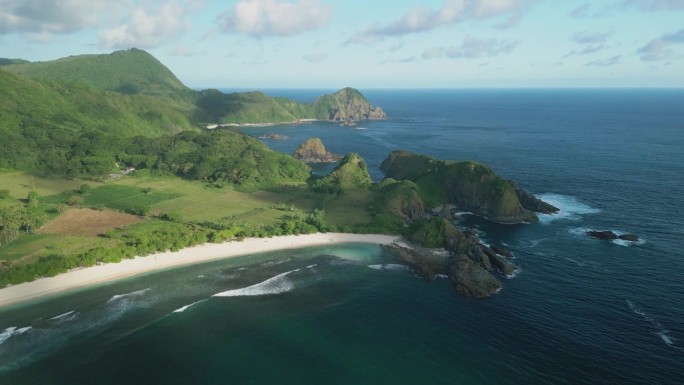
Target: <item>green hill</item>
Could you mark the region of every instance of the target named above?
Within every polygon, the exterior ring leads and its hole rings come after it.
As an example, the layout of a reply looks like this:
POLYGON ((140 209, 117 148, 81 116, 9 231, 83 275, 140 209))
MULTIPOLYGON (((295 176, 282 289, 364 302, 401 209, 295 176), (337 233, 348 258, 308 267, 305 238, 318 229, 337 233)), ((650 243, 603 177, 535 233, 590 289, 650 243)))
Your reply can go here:
POLYGON ((6 66, 14 64, 19 64, 30 63, 29 61, 21 59, 20 59, 0 58, 0 66, 6 66))
POLYGON ((495 221, 506 223, 512 223, 536 221, 538 217, 531 211, 524 208, 518 198, 514 185, 495 174, 491 169, 484 165, 476 162, 466 161, 461 162, 437 160, 427 156, 401 151, 393 151, 381 165, 381 169, 385 172, 387 177, 400 180, 407 179, 415 182, 426 202, 432 206, 436 206, 447 203, 453 203, 463 210, 471 211, 495 221))
POLYGON ((105 132, 116 135, 129 136, 135 135, 156 136, 194 128, 186 111, 173 103, 148 95, 124 95, 95 88, 80 84, 39 81, 16 75, 0 69, 0 132, 4 135, 16 134, 29 127, 41 127, 45 129, 90 130, 105 132))
POLYGON ((182 84, 171 71, 150 54, 143 50, 133 48, 128 50, 114 52, 110 54, 71 56, 51 61, 39 62, 30 62, 4 66, 5 70, 31 78, 41 80, 76 83, 80 83, 94 87, 126 94, 141 94, 188 97, 193 93, 182 84))
POLYGON ((331 95, 320 96, 314 103, 300 103, 283 97, 273 98, 261 92, 245 92, 225 94, 215 89, 200 91, 196 104, 198 108, 195 115, 197 121, 208 123, 227 124, 268 123, 289 123, 304 119, 343 122, 366 120, 376 120, 387 119, 381 108, 372 106, 369 102, 358 90, 351 88, 345 88, 331 95))
POLYGON ((331 95, 320 96, 314 103, 299 103, 286 98, 272 98, 260 92, 244 92, 227 94, 211 89, 197 92, 188 88, 166 67, 146 51, 133 48, 128 50, 117 51, 110 54, 72 56, 51 61, 31 62, 19 59, 0 59, 0 66, 7 71, 43 83, 59 84, 69 88, 89 88, 127 95, 139 95, 155 97, 164 101, 164 107, 172 108, 186 115, 186 119, 205 124, 284 123, 295 122, 301 119, 310 119, 348 122, 369 119, 382 119, 387 118, 381 108, 371 106, 359 91, 352 88, 345 88, 331 95))
POLYGON ((349 153, 342 158, 334 170, 324 177, 315 181, 314 186, 315 189, 329 192, 341 192, 346 190, 350 190, 369 187, 373 183, 369 174, 365 160, 359 155, 355 153, 349 153))

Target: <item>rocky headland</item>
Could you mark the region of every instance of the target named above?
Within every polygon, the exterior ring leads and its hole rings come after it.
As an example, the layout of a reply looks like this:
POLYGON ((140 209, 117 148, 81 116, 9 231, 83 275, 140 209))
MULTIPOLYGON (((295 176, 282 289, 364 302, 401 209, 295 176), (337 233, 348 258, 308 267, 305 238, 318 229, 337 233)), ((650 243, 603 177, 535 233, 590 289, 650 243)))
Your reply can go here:
POLYGON ((387 118, 385 112, 379 107, 372 106, 360 92, 353 88, 348 87, 338 91, 331 95, 325 95, 318 98, 314 104, 320 109, 324 110, 324 120, 340 122, 352 122, 364 120, 383 120, 387 118))
POLYGON ((538 221, 537 213, 550 213, 557 212, 558 208, 540 200, 531 194, 517 187, 512 183, 499 177, 491 169, 480 163, 469 161, 455 161, 437 160, 427 156, 404 151, 393 151, 380 165, 388 178, 413 181, 418 187, 427 204, 433 207, 446 204, 455 204, 459 209, 471 212, 496 222, 509 224, 534 222, 538 221))

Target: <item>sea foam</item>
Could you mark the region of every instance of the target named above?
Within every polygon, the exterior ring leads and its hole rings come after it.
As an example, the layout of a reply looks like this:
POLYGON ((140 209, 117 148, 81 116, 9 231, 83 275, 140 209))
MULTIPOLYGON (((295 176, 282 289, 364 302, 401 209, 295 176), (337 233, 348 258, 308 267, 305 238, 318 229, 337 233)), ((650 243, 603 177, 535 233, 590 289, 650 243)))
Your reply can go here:
POLYGON ((50 318, 49 320, 54 321, 61 322, 65 322, 70 321, 76 318, 76 314, 77 315, 75 310, 70 311, 50 318))
POLYGON ((25 327, 21 328, 13 327, 9 327, 0 333, 0 345, 2 344, 10 338, 16 335, 20 335, 25 333, 32 329, 32 327, 25 327))
POLYGON ((215 297, 226 297, 249 296, 258 296, 263 295, 278 294, 290 291, 295 288, 293 282, 286 277, 288 275, 301 269, 297 269, 291 271, 285 272, 268 279, 264 281, 244 288, 230 290, 212 295, 215 297))
POLYGON ((657 320, 640 308, 630 300, 626 300, 629 307, 635 314, 639 315, 653 327, 653 328, 658 329, 656 333, 665 344, 669 346, 675 347, 675 343, 676 339, 670 336, 670 331, 668 330, 657 320))
POLYGON ((572 196, 548 193, 537 196, 540 199, 551 204, 559 209, 558 213, 550 214, 539 214, 538 216, 541 224, 548 224, 553 221, 562 219, 567 220, 579 220, 582 215, 601 213, 601 210, 591 207, 586 204, 581 202, 576 198, 572 196))
POLYGON ((400 264, 374 264, 372 265, 368 265, 369 268, 376 270, 382 270, 401 271, 408 271, 410 270, 409 266, 404 265, 400 264))
POLYGON ((178 313, 183 312, 189 308, 193 306, 202 302, 206 301, 206 299, 198 301, 197 301, 190 304, 182 307, 173 311, 173 313, 178 313))
POLYGON ((115 295, 110 298, 107 302, 112 302, 126 298, 135 297, 143 295, 148 291, 152 289, 151 288, 147 288, 145 289, 128 293, 124 294, 115 295))

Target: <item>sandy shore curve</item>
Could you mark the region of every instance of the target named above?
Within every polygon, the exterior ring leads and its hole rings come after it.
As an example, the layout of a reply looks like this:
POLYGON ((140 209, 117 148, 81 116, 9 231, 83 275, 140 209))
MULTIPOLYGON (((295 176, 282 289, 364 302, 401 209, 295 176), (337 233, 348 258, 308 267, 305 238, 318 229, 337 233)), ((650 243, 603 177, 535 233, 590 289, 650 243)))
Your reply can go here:
POLYGON ((42 278, 34 281, 19 284, 0 289, 0 307, 6 306, 56 294, 68 290, 117 280, 149 272, 198 263, 258 253, 297 248, 345 243, 361 243, 385 245, 400 241, 400 237, 396 236, 376 234, 320 233, 315 234, 282 236, 269 238, 250 238, 240 241, 233 241, 216 244, 204 244, 187 248, 174 252, 168 251, 124 260, 119 263, 106 264, 72 270, 54 277, 42 278))

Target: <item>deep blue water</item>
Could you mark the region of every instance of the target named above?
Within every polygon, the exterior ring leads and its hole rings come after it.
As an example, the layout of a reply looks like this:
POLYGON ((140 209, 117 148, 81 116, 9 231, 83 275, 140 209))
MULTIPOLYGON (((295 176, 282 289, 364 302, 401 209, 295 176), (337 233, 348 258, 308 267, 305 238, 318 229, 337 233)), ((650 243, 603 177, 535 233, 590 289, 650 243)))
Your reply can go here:
MULTIPOLYGON (((520 271, 514 279, 504 279, 502 291, 488 300, 476 301, 456 296, 445 279, 425 283, 398 265, 379 270, 377 265, 393 262, 378 247, 357 245, 289 251, 234 259, 153 274, 31 304, 0 310, 0 384, 120 384, 124 383, 203 384, 325 383, 354 384, 680 384, 684 375, 684 241, 684 90, 596 90, 368 90, 363 93, 391 117, 385 122, 363 122, 353 129, 328 123, 244 129, 247 134, 283 133, 290 139, 265 141, 271 148, 289 153, 310 136, 319 136, 334 153, 359 152, 367 161, 375 181, 383 178, 378 166, 391 149, 412 150, 444 159, 473 159, 484 163, 522 187, 562 207, 560 215, 543 217, 539 224, 503 226, 470 216, 467 224, 478 227, 485 242, 504 243, 515 252, 520 271), (587 229, 608 229, 639 234, 644 240, 637 244, 617 244, 590 239, 582 233, 587 229), (211 297, 226 292, 229 297, 211 297), (173 311, 198 302, 180 312, 173 311)), ((269 94, 311 102, 322 90, 268 90, 269 94)))

